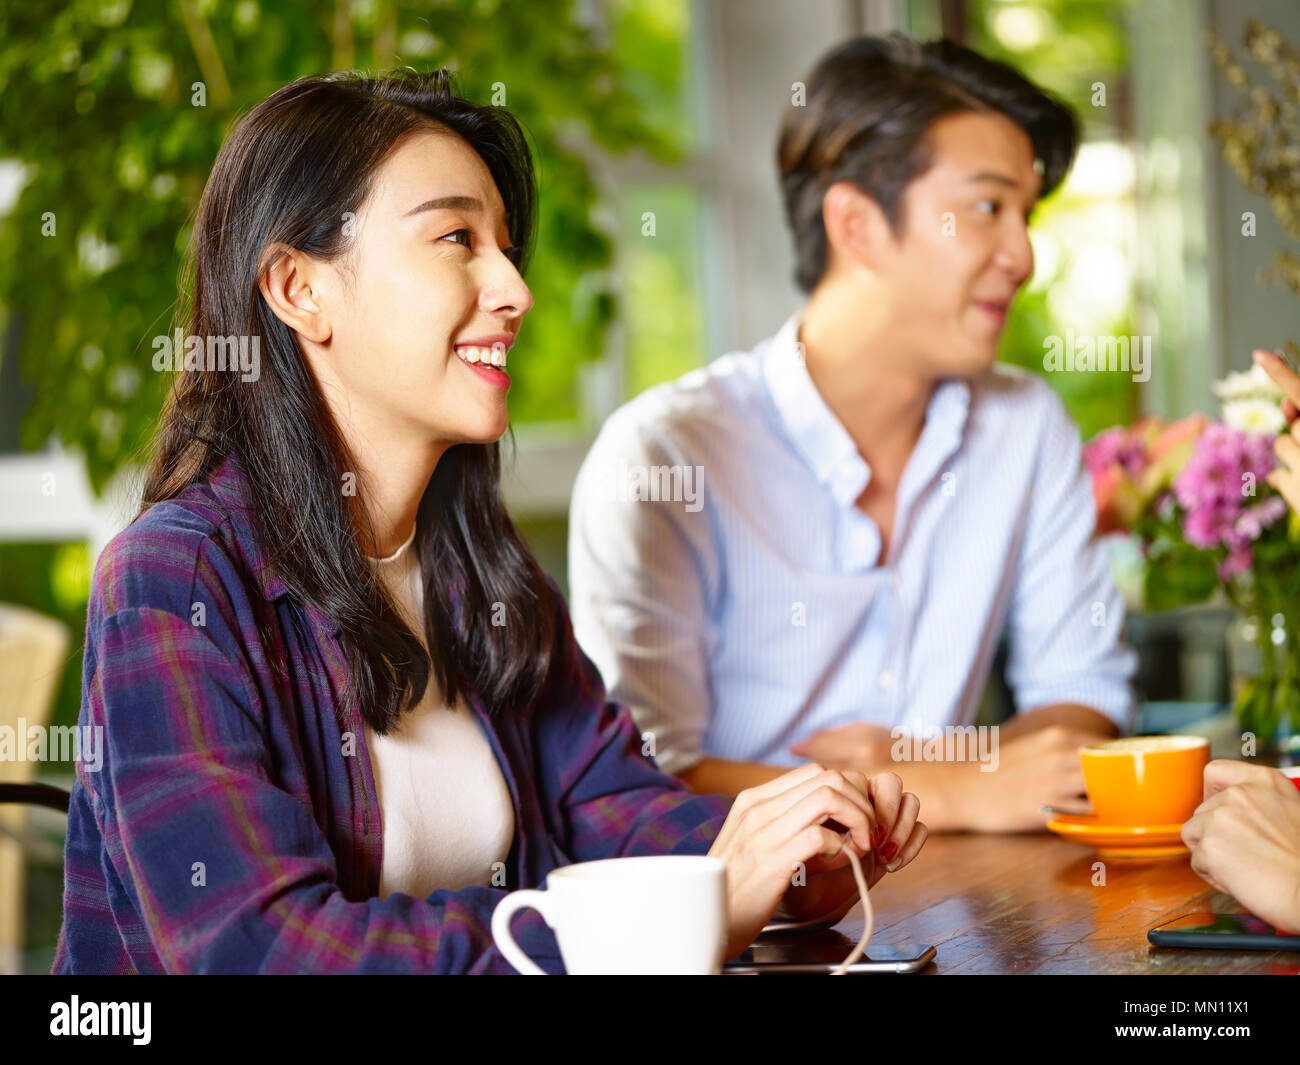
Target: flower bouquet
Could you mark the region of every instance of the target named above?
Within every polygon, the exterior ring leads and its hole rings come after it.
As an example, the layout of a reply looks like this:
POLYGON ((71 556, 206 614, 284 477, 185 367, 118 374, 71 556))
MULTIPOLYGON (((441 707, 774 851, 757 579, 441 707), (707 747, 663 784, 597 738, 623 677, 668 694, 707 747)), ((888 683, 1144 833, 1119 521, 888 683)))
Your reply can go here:
POLYGON ((1086 445, 1083 459, 1092 477, 1100 533, 1128 533, 1137 539, 1144 558, 1143 591, 1147 609, 1164 610, 1200 602, 1220 593, 1241 612, 1244 632, 1258 646, 1258 672, 1238 690, 1233 705, 1241 727, 1262 742, 1271 741, 1285 721, 1292 734, 1300 734, 1300 521, 1265 480, 1274 465, 1273 440, 1286 424, 1281 408, 1282 392, 1257 366, 1216 383, 1215 390, 1222 402, 1221 422, 1199 413, 1171 423, 1148 416, 1130 426, 1107 429, 1086 445))

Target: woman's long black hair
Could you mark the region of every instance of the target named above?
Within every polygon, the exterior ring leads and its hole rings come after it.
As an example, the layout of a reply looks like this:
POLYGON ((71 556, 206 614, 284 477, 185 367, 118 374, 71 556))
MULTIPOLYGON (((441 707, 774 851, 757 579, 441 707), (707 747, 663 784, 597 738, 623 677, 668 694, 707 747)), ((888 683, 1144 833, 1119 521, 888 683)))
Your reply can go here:
POLYGON ((186 262, 187 336, 260 336, 261 366, 255 382, 221 369, 180 371, 153 441, 140 512, 207 478, 228 454, 237 455, 249 479, 255 530, 267 559, 298 600, 313 605, 341 626, 340 638, 352 678, 351 692, 368 724, 382 735, 420 700, 432 676, 450 705, 466 690, 476 693, 491 714, 528 705, 549 670, 556 637, 551 589, 543 571, 512 524, 501 498, 499 444, 457 444, 443 454, 418 508, 415 545, 423 571, 427 654, 380 584, 361 546, 375 543, 368 514, 341 490, 346 472, 359 469, 321 395, 293 331, 272 312, 259 292, 258 279, 274 260, 273 245, 283 244, 324 260, 336 260, 350 249, 348 219, 359 215, 379 166, 405 135, 424 129, 450 129, 480 154, 503 197, 512 242, 526 259, 535 234, 536 188, 530 153, 520 127, 505 110, 475 106, 458 95, 447 71, 420 74, 408 69, 378 77, 336 72, 299 79, 259 103, 227 138, 218 155, 199 204, 186 262))

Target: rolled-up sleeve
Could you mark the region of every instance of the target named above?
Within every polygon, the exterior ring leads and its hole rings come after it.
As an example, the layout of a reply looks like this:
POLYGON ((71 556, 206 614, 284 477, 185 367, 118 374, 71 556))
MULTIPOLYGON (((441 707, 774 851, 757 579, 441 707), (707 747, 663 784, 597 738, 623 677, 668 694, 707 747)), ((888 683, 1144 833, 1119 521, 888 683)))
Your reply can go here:
MULTIPOLYGON (((218 645, 203 627, 161 609, 131 606, 104 617, 93 636, 95 668, 83 700, 82 725, 102 726, 107 755, 98 771, 78 770, 116 882, 140 915, 154 951, 168 972, 461 973, 513 971, 491 942, 490 918, 505 891, 481 887, 436 892, 423 899, 400 894, 350 901, 338 885, 335 858, 309 806, 276 783, 255 684, 241 656, 218 645)), ((558 967, 555 939, 536 914, 524 913, 514 925, 521 946, 554 972, 558 967)))
POLYGON ((635 428, 623 426, 616 417, 607 422, 583 464, 571 498, 568 557, 574 628, 579 643, 599 669, 611 699, 626 706, 648 738, 657 764, 667 773, 680 774, 700 761, 712 711, 708 656, 716 641, 708 606, 709 590, 718 586, 719 564, 707 506, 689 511, 687 502, 637 499, 629 481, 636 472, 662 468, 684 470, 687 464, 635 428))
POLYGON ((1078 703, 1095 709, 1113 720, 1123 733, 1131 730, 1135 709, 1131 681, 1136 668, 1136 655, 1123 641, 1125 606, 1114 584, 1104 550, 1094 534, 1095 514, 1093 494, 1083 462, 1080 436, 1058 397, 1040 382, 1043 407, 1037 465, 1031 490, 1028 519, 1018 562, 1008 625, 1009 653, 1007 676, 1019 712, 1057 703, 1078 703))

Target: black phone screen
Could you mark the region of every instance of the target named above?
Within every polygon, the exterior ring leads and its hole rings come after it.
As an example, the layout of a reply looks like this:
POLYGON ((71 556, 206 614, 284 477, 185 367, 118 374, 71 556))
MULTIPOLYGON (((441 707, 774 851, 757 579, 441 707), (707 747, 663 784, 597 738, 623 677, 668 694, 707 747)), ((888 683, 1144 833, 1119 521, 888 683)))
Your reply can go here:
POLYGON ((1183 915, 1150 930, 1147 937, 1151 943, 1161 946, 1225 949, 1300 950, 1300 936, 1280 932, 1260 918, 1244 913, 1213 913, 1203 912, 1183 915))

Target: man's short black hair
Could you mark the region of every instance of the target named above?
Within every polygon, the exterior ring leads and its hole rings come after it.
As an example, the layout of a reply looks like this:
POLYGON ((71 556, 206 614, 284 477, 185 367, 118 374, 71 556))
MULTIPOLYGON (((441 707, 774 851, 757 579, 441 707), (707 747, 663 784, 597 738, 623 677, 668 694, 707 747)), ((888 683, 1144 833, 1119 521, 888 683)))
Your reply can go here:
POLYGON ((821 205, 827 188, 841 180, 853 181, 878 203, 896 234, 900 228, 900 202, 903 189, 932 165, 932 154, 925 134, 941 116, 966 111, 990 111, 1003 114, 1027 132, 1042 168, 1041 198, 1057 187, 1066 174, 1078 147, 1079 127, 1074 111, 1006 64, 989 59, 947 38, 921 43, 899 33, 883 37, 857 37, 841 45, 820 60, 807 79, 803 106, 792 101, 782 122, 777 154, 788 220, 794 236, 797 284, 810 293, 826 270, 828 250, 821 205))

